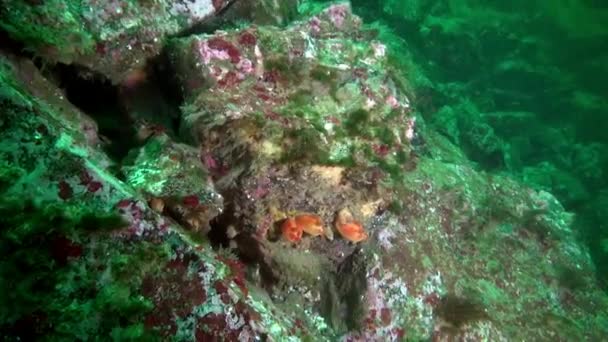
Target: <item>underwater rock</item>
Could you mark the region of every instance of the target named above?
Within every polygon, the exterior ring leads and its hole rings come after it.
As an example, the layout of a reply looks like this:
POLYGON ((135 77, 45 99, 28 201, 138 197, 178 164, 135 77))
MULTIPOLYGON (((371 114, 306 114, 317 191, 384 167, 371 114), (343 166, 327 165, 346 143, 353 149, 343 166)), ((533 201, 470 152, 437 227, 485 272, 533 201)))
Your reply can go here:
POLYGON ((261 26, 210 35, 199 35, 175 39, 171 45, 172 62, 186 96, 181 131, 183 138, 200 146, 209 169, 220 192, 238 204, 239 229, 255 229, 263 236, 272 229, 272 223, 304 211, 320 216, 326 226, 330 226, 335 212, 353 200, 356 211, 379 199, 379 194, 369 195, 355 189, 347 178, 339 185, 319 172, 326 164, 356 166, 368 177, 372 177, 371 167, 377 162, 384 165, 368 188, 375 189, 385 173, 402 168, 400 164, 412 151, 408 138, 409 100, 398 88, 383 67, 387 62, 379 43, 359 37, 360 20, 351 14, 348 6, 342 4, 333 6, 304 22, 296 22, 283 30, 261 26), (285 215, 281 217, 271 217, 270 208, 276 208, 285 215), (375 146, 383 146, 383 153, 376 153, 375 146))
POLYGON ((365 323, 365 318, 368 314, 367 301, 364 300, 367 289, 367 267, 365 256, 360 249, 356 249, 337 267, 336 272, 325 276, 322 280, 322 288, 319 305, 320 311, 326 321, 334 330, 337 334, 344 334, 349 331, 358 331, 362 329, 365 323))
POLYGON ((385 46, 360 30, 362 23, 342 2, 283 29, 259 26, 172 39, 169 49, 174 70, 185 92, 180 143, 160 131, 149 133, 126 160, 119 176, 97 142, 91 144, 75 110, 53 105, 53 96, 38 95, 17 72, 28 70, 5 58, 0 59, 0 78, 7 86, 0 91, 4 112, 0 119, 0 210, 13 209, 18 215, 0 215, 11 249, 0 251, 10 267, 3 269, 33 294, 27 297, 9 286, 0 293, 15 293, 23 303, 14 304, 2 296, 0 332, 18 332, 17 337, 82 340, 100 336, 121 340, 132 339, 239 340, 392 341, 460 338, 464 340, 554 340, 564 335, 576 340, 597 340, 606 335, 607 296, 596 284, 592 262, 572 231, 572 217, 550 193, 529 189, 512 179, 479 171, 462 153, 413 114, 402 86, 393 80, 385 46), (328 228, 343 207, 365 229, 366 239, 354 244, 337 236, 332 240, 316 236, 319 227, 328 228), (303 234, 297 245, 279 238, 282 222, 306 214, 315 220, 301 220, 314 234, 303 234), (107 229, 80 222, 83 215, 118 215, 107 229), (19 270, 25 264, 48 282, 38 282, 19 270), (424 152, 414 142, 424 137, 424 152))
MULTIPOLYGON (((428 339, 439 326, 438 301, 449 291, 457 296, 474 292, 489 312, 483 318, 458 327, 457 336, 494 340, 520 335, 512 326, 526 326, 529 334, 546 319, 550 300, 533 317, 522 318, 504 304, 508 300, 527 307, 536 297, 551 298, 562 291, 550 279, 517 276, 522 269, 531 274, 552 274, 555 263, 574 257, 588 275, 593 267, 574 237, 562 207, 542 204, 542 195, 505 178, 481 174, 462 156, 462 152, 434 133, 422 131, 410 112, 409 101, 387 71, 386 50, 359 32, 360 22, 342 5, 336 5, 303 23, 295 23, 280 31, 266 26, 174 39, 170 57, 186 95, 181 132, 184 138, 205 150, 218 190, 235 205, 233 213, 236 231, 267 239, 280 276, 272 291, 276 303, 297 315, 301 308, 319 308, 336 334, 352 340, 373 340, 428 339), (343 325, 346 288, 331 277, 358 248, 341 239, 328 240, 302 235, 295 244, 276 237, 281 225, 302 212, 318 215, 325 226, 332 224, 336 212, 348 206, 370 236, 359 248, 367 261, 365 283, 356 291, 364 320, 343 325), (411 141, 424 134, 426 155, 420 155, 411 141), (519 288, 534 289, 522 297, 519 288)), ((500 144, 486 139, 488 131, 466 130, 489 155, 500 144)), ((540 332, 538 338, 544 338, 553 332, 540 332)), ((344 270, 339 278, 349 278, 344 270)))
POLYGON ((364 298, 368 286, 367 279, 368 266, 365 254, 358 248, 338 266, 336 276, 336 284, 337 290, 340 295, 344 308, 342 311, 343 317, 341 317, 345 324, 348 331, 356 331, 360 329, 364 323, 364 319, 368 312, 367 302, 360 299, 364 298))
POLYGON ((0 26, 9 33, 12 38, 22 43, 30 51, 52 63, 76 64, 101 74, 116 84, 124 82, 129 83, 141 76, 141 70, 147 60, 159 54, 167 36, 174 35, 187 30, 211 18, 229 4, 229 0, 193 0, 131 1, 113 0, 109 1, 89 0, 74 3, 68 0, 36 1, 18 1, 2 0, 0 5, 4 9, 0 13, 0 26))
POLYGON ((212 182, 200 159, 199 150, 190 146, 174 142, 165 134, 161 133, 148 139, 145 145, 138 149, 131 151, 123 163, 122 171, 126 178, 126 183, 145 194, 153 207, 158 212, 174 219, 188 229, 203 236, 210 231, 209 222, 223 210, 223 199, 215 190, 212 182))
MULTIPOLYGON (((98 144, 90 145, 83 131, 72 127, 81 113, 58 97, 46 97, 45 94, 62 94, 48 83, 27 83, 20 80, 17 73, 27 71, 27 64, 20 64, 0 56, 0 77, 6 86, 0 93, 3 113, 0 119, 0 182, 2 219, 3 267, 1 271, 5 280, 9 274, 13 282, 1 284, 3 293, 21 293, 17 296, 0 298, 3 308, 0 321, 0 334, 20 338, 61 338, 86 340, 95 336, 112 336, 117 339, 136 338, 148 339, 190 336, 201 342, 216 337, 247 340, 261 335, 279 338, 293 322, 289 317, 278 317, 276 322, 267 302, 245 298, 248 288, 237 260, 219 257, 208 244, 198 244, 185 237, 174 220, 162 216, 147 205, 143 190, 156 194, 155 190, 179 193, 187 189, 213 195, 195 149, 155 137, 135 155, 135 160, 143 163, 139 168, 124 168, 131 176, 138 171, 146 182, 131 181, 134 186, 120 180, 112 173, 111 162, 98 144), (162 160, 171 156, 166 151, 195 161, 171 168, 162 160), (157 182, 154 172, 164 172, 173 185, 157 182), (148 164, 151 156, 160 157, 156 166, 148 164), (40 90, 27 88, 41 84, 49 87, 40 90), (267 330, 277 323, 280 329, 267 330)), ((193 205, 195 200, 188 198, 184 204, 193 205)), ((222 199, 211 195, 213 201, 222 199)))
MULTIPOLYGON (((247 21, 254 25, 265 25, 284 26, 296 17, 298 13, 298 6, 301 1, 295 0, 285 0, 281 1, 267 0, 239 0, 232 1, 228 7, 222 11, 220 16, 216 17, 215 21, 230 22, 247 21)), ((213 25, 213 20, 211 24, 213 25)))
MULTIPOLYGON (((26 101, 26 95, 18 95, 22 93, 28 93, 49 106, 49 120, 61 121, 64 129, 74 140, 88 147, 90 152, 95 153, 99 151, 94 147, 99 147, 101 140, 98 134, 97 123, 88 115, 69 102, 64 92, 52 82, 43 76, 41 72, 31 60, 6 53, 2 53, 4 72, 10 72, 14 80, 10 79, 2 80, 10 83, 13 89, 7 88, 6 98, 20 99, 29 105, 33 103, 26 101)), ((35 128, 36 136, 40 138, 50 133, 50 127, 42 122, 41 125, 35 128)), ((103 154, 98 154, 99 162, 110 164, 108 158, 103 154)))

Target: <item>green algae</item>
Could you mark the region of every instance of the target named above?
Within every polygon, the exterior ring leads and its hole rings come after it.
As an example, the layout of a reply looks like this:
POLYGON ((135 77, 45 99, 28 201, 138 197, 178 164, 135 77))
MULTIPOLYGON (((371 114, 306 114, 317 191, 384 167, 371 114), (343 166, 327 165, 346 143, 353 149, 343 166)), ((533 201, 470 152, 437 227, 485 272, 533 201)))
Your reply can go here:
MULTIPOLYGON (((430 200, 425 204, 433 208, 443 199, 453 196, 458 199, 448 203, 458 213, 454 221, 463 222, 468 232, 464 241, 459 240, 459 230, 441 238, 429 239, 431 249, 419 251, 424 269, 455 269, 454 265, 446 266, 439 253, 444 248, 452 253, 461 253, 461 274, 479 272, 478 266, 486 272, 499 275, 527 294, 513 299, 503 285, 478 276, 456 282, 456 289, 479 298, 490 310, 491 318, 512 336, 519 336, 514 327, 521 323, 503 307, 510 306, 522 311, 530 310, 530 321, 526 328, 541 326, 573 336, 581 337, 592 327, 602 327, 606 320, 605 315, 597 314, 592 321, 574 319, 575 315, 566 311, 566 305, 555 300, 556 288, 539 280, 555 271, 548 261, 538 262, 554 255, 541 254, 542 245, 534 238, 541 236, 540 240, 553 242, 553 232, 561 232, 559 243, 561 247, 575 248, 569 229, 569 214, 546 197, 539 196, 537 200, 548 201, 548 209, 531 209, 522 215, 517 211, 528 204, 519 201, 513 193, 508 192, 511 184, 494 175, 474 172, 458 153, 450 153, 448 145, 442 152, 434 151, 437 161, 422 157, 415 170, 406 172, 402 167, 410 158, 403 149, 383 158, 377 156, 367 140, 389 145, 398 137, 386 122, 380 122, 366 110, 343 110, 338 104, 340 87, 329 76, 338 77, 339 71, 328 68, 311 75, 314 80, 331 84, 328 99, 307 108, 302 105, 310 101, 312 95, 304 90, 295 96, 295 106, 280 113, 286 119, 296 118, 310 124, 283 130, 279 124, 260 125, 261 134, 268 135, 275 143, 287 139, 290 143, 280 162, 298 161, 325 164, 378 166, 391 176, 386 185, 396 192, 391 207, 396 215, 417 210, 415 202, 405 202, 406 194, 417 194, 430 200), (335 128, 335 135, 327 134, 324 120, 326 113, 334 113, 343 120, 344 126, 335 128), (550 307, 541 320, 530 307, 531 303, 550 307), (533 232, 530 240, 514 235, 533 232), (530 273, 511 271, 512 264, 530 273), (467 221, 469 215, 476 217, 480 222, 467 221), (511 259, 491 259, 497 256, 508 255, 511 259), (517 239, 516 251, 508 244, 517 239), (474 209, 466 209, 464 204, 471 205, 474 209), (496 191, 502 187, 506 192, 496 191)), ((468 119, 479 123, 449 121, 445 130, 451 138, 468 148, 468 153, 477 155, 476 160, 486 166, 491 165, 496 152, 502 153, 505 140, 498 130, 481 122, 488 116, 472 115, 468 119)), ((137 292, 129 285, 110 285, 94 303, 69 308, 74 315, 94 315, 95 310, 115 314, 115 310, 137 316, 150 309, 149 302, 133 300, 137 292)), ((143 261, 163 258, 164 254, 149 253, 146 246, 132 258, 123 254, 112 255, 109 262, 116 278, 126 281, 130 264, 142 266, 143 261)), ((256 308, 261 313, 269 334, 277 338, 288 334, 287 328, 294 323, 267 310, 271 305, 256 300, 256 308)), ((439 210, 437 215, 416 221, 415 214, 410 218, 409 229, 418 231, 426 238, 443 231, 439 218, 443 213, 439 210)), ((442 22, 430 19, 420 31, 427 36, 437 27, 444 34, 454 34, 464 29, 474 29, 458 20, 442 22)), ((423 11, 419 1, 406 8, 394 2, 385 2, 383 10, 389 13, 402 15, 410 19, 418 17, 423 11)), ((144 332, 140 323, 124 325, 111 327, 111 336, 117 339, 141 338, 144 332)), ((446 107, 446 117, 452 118, 458 115, 480 114, 482 107, 446 107)), ((194 322, 191 317, 178 322, 179 338, 191 338, 194 322)), ((403 315, 421 315, 425 310, 419 307, 414 297, 409 297, 403 315)), ((85 320, 74 334, 83 340, 95 331, 89 320, 85 320)), ((415 340, 427 338, 432 322, 426 327, 414 326, 409 336, 415 340)), ((573 278, 586 284, 590 280, 582 273, 568 268, 560 278, 573 278)), ((287 65, 280 65, 286 60, 279 60, 273 68, 293 77, 299 73, 287 65)), ((324 320, 311 314, 312 325, 324 332, 328 328, 324 320)), ((562 285, 569 290, 580 292, 580 284, 569 284, 564 281, 562 285)), ((8 170, 5 178, 20 174, 19 170, 8 170)), ((400 114, 394 110, 386 117, 397 118, 400 114)), ((462 17, 468 12, 451 8, 462 17)), ((474 18, 484 20, 480 12, 475 11, 474 18)), ((71 281, 86 275, 69 276, 71 281)), ((423 136, 428 139, 433 134, 425 131, 423 136)), ((580 251, 572 251, 573 255, 583 256, 580 251)), ((83 156, 75 151, 65 148, 69 152, 83 156)), ((263 115, 259 114, 260 123, 264 122, 263 115)), ((281 46, 276 52, 285 53, 281 46)), ((449 94, 457 98, 459 92, 449 94)), ((142 277, 138 272, 134 279, 142 277)), ((493 12, 491 19, 498 18, 493 12)))
POLYGON ((75 52, 84 54, 93 50, 94 44, 93 37, 84 29, 80 16, 84 11, 81 1, 52 0, 44 1, 42 5, 33 6, 25 2, 10 2, 5 10, 8 15, 4 16, 4 20, 0 22, 0 26, 17 39, 36 49, 41 48, 55 48, 58 54, 73 50, 75 46, 80 50, 75 52), (49 18, 46 23, 42 18, 49 18))
MULTIPOLYGON (((108 336, 116 329, 131 329, 130 324, 137 325, 143 314, 151 309, 151 303, 136 291, 137 278, 132 271, 124 269, 128 265, 141 264, 145 259, 128 255, 118 249, 108 248, 99 251, 112 260, 104 278, 97 278, 93 269, 105 264, 94 258, 94 251, 83 250, 81 244, 85 243, 90 233, 112 229, 118 221, 113 218, 104 218, 79 206, 50 205, 26 203, 4 197, 0 205, 3 226, 1 251, 3 258, 1 270, 3 280, 0 284, 2 288, 0 320, 2 332, 11 334, 10 325, 30 316, 44 313, 46 322, 36 328, 44 331, 32 331, 28 334, 44 333, 47 338, 68 339, 85 339, 101 335, 108 336)), ((146 245, 141 245, 135 249, 146 249, 146 245)), ((25 332, 15 331, 19 335, 25 332)))
POLYGON ((607 102, 600 99, 606 92, 605 76, 608 71, 605 38, 608 31, 601 24, 608 14, 606 8, 595 3, 574 0, 561 3, 543 0, 514 2, 510 4, 455 0, 442 3, 423 1, 404 2, 389 0, 374 3, 352 0, 353 9, 368 22, 377 21, 371 27, 388 47, 390 64, 399 66, 395 71, 409 81, 417 109, 428 122, 466 152, 467 157, 486 170, 506 174, 531 186, 555 194, 567 209, 577 213, 578 227, 600 270, 608 267, 608 256, 599 243, 607 234, 604 228, 605 217, 592 214, 591 210, 603 211, 602 197, 606 187, 606 177, 597 178, 606 173, 606 158, 599 157, 598 150, 608 150, 605 133, 598 127, 605 127, 607 102), (566 97, 561 91, 566 88, 572 90, 566 97))

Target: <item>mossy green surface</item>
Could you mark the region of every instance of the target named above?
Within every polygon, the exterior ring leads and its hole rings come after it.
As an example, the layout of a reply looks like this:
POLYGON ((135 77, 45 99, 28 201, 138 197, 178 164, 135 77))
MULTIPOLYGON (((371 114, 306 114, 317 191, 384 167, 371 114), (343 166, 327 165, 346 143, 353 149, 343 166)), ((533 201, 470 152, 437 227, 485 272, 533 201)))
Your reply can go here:
POLYGON ((40 49, 53 49, 60 59, 62 54, 86 54, 94 49, 94 39, 83 24, 81 16, 84 12, 83 1, 59 0, 49 0, 41 1, 41 4, 33 5, 24 1, 12 1, 2 0, 3 18, 0 22, 0 26, 9 33, 13 38, 22 42, 27 46, 35 50, 40 49))
POLYGON ((464 150, 468 157, 483 169, 513 177, 536 189, 542 189, 554 193, 567 209, 577 214, 577 227, 595 259, 599 281, 607 287, 608 255, 598 242, 608 237, 604 216, 592 212, 606 212, 603 199, 607 189, 608 141, 602 128, 608 124, 605 114, 608 104, 602 97, 608 90, 605 80, 608 70, 608 26, 603 24, 608 16, 608 9, 601 4, 575 0, 562 2, 546 0, 503 2, 485 2, 466 0, 439 2, 421 0, 405 2, 394 0, 371 2, 352 0, 353 9, 375 28, 391 50, 396 73, 407 76, 418 112, 430 125, 464 150))
MULTIPOLYGON (((330 48, 338 39, 328 39, 313 64, 307 65, 288 62, 289 46, 273 37, 274 28, 261 27, 259 43, 270 56, 265 66, 280 73, 291 96, 280 98, 274 112, 252 111, 247 113, 228 96, 252 85, 246 81, 224 94, 215 92, 183 108, 186 114, 205 113, 203 146, 228 161, 243 162, 227 172, 247 171, 235 182, 231 200, 239 200, 246 224, 254 228, 256 217, 246 210, 279 193, 281 205, 325 211, 325 219, 350 200, 339 199, 342 189, 351 187, 352 202, 377 199, 358 187, 359 176, 377 169, 381 171, 380 189, 389 199, 387 212, 376 210, 366 225, 371 237, 363 246, 371 261, 356 272, 359 287, 351 293, 348 285, 328 290, 330 297, 344 297, 345 312, 328 299, 326 320, 309 308, 298 307, 285 313, 255 288, 245 300, 257 311, 267 333, 277 339, 292 333, 293 313, 301 315, 311 334, 289 340, 322 340, 321 335, 336 337, 328 323, 341 333, 351 330, 366 330, 357 337, 397 339, 403 327, 409 340, 426 340, 443 322, 452 325, 446 335, 479 340, 526 338, 541 340, 561 335, 578 340, 598 340, 607 334, 606 297, 596 286, 594 268, 572 229, 573 217, 548 191, 555 192, 566 205, 580 205, 585 215, 574 222, 583 227, 600 227, 583 231, 599 261, 606 252, 606 190, 600 191, 589 204, 588 189, 593 185, 604 190, 601 150, 598 144, 576 143, 567 130, 542 130, 550 124, 531 111, 496 110, 506 100, 530 101, 517 88, 518 77, 525 76, 535 87, 543 85, 552 68, 534 68, 515 57, 492 69, 502 50, 487 51, 478 30, 503 37, 493 22, 515 25, 504 7, 494 4, 490 10, 470 1, 451 1, 445 4, 354 1, 382 20, 359 33, 388 39, 388 58, 369 65, 371 91, 387 87, 419 101, 415 113, 375 107, 359 94, 358 84, 342 66, 343 60, 353 65, 371 56, 370 44, 344 39, 342 55, 330 48), (296 185, 285 170, 319 165, 332 171, 346 167, 346 182, 332 185, 331 195, 314 193, 327 185, 324 179, 301 177, 296 185), (361 294, 375 306, 374 335, 369 335, 361 294), (415 142, 404 139, 404 118, 418 117, 415 142), (504 80, 504 88, 488 87, 490 76, 504 80), (582 182, 568 172, 569 165, 586 177, 582 182), (281 189, 262 183, 270 177, 279 181, 281 189), (523 180, 540 190, 526 189, 513 179, 523 180), (219 143, 212 145, 207 139, 220 131, 219 143), (547 154, 552 157, 550 164, 535 163, 547 154), (393 82, 386 82, 385 72, 395 73, 393 82), (331 205, 322 201, 337 193, 331 205), (475 161, 466 160, 458 145, 475 161), (477 69, 488 73, 474 78, 477 69), (525 129, 539 133, 529 138, 525 129), (544 146, 537 154, 529 149, 544 146), (432 62, 419 62, 428 55, 432 62)), ((141 288, 144 277, 154 285, 178 276, 179 289, 175 298, 190 303, 195 296, 181 298, 179 292, 204 288, 210 299, 174 321, 176 339, 193 340, 197 318, 234 309, 231 303, 223 307, 217 280, 234 275, 222 264, 218 266, 215 252, 173 231, 164 242, 117 238, 114 234, 124 221, 100 209, 116 204, 116 193, 133 195, 132 190, 93 161, 73 162, 90 157, 88 149, 78 145, 67 131, 50 138, 39 133, 3 141, 0 168, 0 252, 3 258, 0 268, 0 333, 27 336, 47 335, 50 340, 83 340, 110 337, 115 340, 145 340, 157 338, 143 322, 151 311, 172 312, 184 303, 170 302, 168 311, 158 296, 143 297, 141 288), (55 190, 62 180, 30 176, 16 185, 11 182, 28 174, 43 175, 39 156, 55 160, 48 173, 76 184, 79 197, 58 201, 57 194, 49 192, 36 201, 24 202, 14 196, 29 179, 55 190), (113 187, 111 193, 89 194, 78 178, 83 165, 113 187), (176 256, 186 246, 204 250, 192 264, 176 256), (185 268, 185 275, 162 268, 170 260, 185 268), (201 264, 214 270, 214 275, 199 274, 201 264)), ((40 104, 11 77, 11 68, 4 62, 0 67, 0 79, 10 86, 0 91, 1 98, 12 100, 10 118, 32 117, 27 107, 40 104)), ((602 107, 602 101, 588 89, 574 97, 577 105, 592 111, 602 107)), ((0 121, 0 131, 27 132, 36 121, 0 121)), ((161 157, 159 144, 152 141, 142 151, 149 154, 148 166, 161 157)), ((550 8, 561 29, 574 27, 561 10, 550 8)), ((584 37, 595 38, 606 32, 592 24, 582 26, 584 37)), ((594 18, 603 18, 602 11, 594 14, 571 2, 565 7, 594 18)), ((230 282, 230 298, 241 300, 239 287, 230 282)), ((159 170, 135 164, 134 175, 140 171, 159 170)), ((316 13, 316 7, 304 1, 301 8, 316 13)), ((315 283, 315 274, 306 274, 306 283, 315 283)), ((516 38, 537 40, 513 31, 516 38)), ((188 162, 200 163, 198 152, 188 162)), ((304 297, 304 290, 295 289, 295 296, 304 297)), ((154 183, 141 177, 143 185, 154 183)), ((153 221, 151 230, 161 223, 153 221)))
POLYGON ((152 303, 139 293, 141 277, 133 273, 132 265, 138 265, 139 273, 157 267, 152 261, 157 248, 141 242, 136 246, 117 248, 108 234, 113 230, 121 228, 126 224, 121 218, 94 212, 82 206, 27 202, 3 196, 0 204, 1 246, 2 262, 0 266, 1 277, 0 326, 4 335, 29 336, 33 338, 43 336, 51 340, 85 340, 100 336, 137 334, 138 339, 146 335, 140 323, 145 313, 152 309, 152 303), (27 327, 27 322, 37 320, 34 326, 27 327), (96 241, 94 245, 90 244, 92 239, 96 241))

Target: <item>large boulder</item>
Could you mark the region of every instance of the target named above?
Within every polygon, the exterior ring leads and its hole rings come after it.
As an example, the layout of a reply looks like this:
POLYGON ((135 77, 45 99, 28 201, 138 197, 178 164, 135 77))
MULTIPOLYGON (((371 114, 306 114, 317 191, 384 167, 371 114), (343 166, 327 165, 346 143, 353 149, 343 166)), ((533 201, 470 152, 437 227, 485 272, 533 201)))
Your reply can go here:
POLYGON ((141 77, 141 69, 148 59, 158 55, 167 37, 189 29, 212 18, 230 3, 226 0, 201 0, 123 1, 117 0, 105 1, 91 0, 79 1, 59 0, 37 1, 18 1, 2 0, 0 4, 0 26, 9 33, 12 38, 22 43, 26 49, 50 62, 73 63, 102 74, 115 83, 132 82, 141 77))
MULTIPOLYGON (((259 284, 269 290, 276 304, 297 316, 307 313, 304 323, 314 324, 319 314, 330 328, 328 335, 354 340, 448 339, 455 337, 492 340, 519 338, 549 339, 553 336, 578 336, 591 339, 603 314, 587 304, 590 295, 605 304, 605 295, 596 287, 592 292, 582 292, 583 284, 593 286, 593 268, 586 250, 579 245, 571 228, 572 218, 549 193, 533 191, 511 180, 478 172, 452 145, 415 120, 402 84, 390 72, 385 46, 365 30, 346 5, 337 4, 307 20, 282 29, 258 27, 176 39, 171 44, 171 59, 186 100, 182 111, 181 137, 200 147, 203 159, 213 176, 218 190, 230 202, 217 227, 218 243, 235 248, 236 254, 247 255, 252 240, 268 253, 258 261, 259 284), (313 233, 295 241, 283 232, 292 222, 313 216, 326 230, 325 239, 313 233), (368 239, 355 245, 335 224, 346 209, 366 230, 368 239)), ((468 129, 464 134, 478 134, 468 129)))

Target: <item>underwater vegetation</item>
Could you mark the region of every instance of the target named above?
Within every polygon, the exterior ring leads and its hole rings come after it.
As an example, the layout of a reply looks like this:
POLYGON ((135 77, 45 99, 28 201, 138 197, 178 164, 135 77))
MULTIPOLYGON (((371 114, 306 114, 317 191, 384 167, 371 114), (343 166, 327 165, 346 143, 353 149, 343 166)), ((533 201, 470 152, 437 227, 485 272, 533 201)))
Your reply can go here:
POLYGON ((136 1, 0 0, 0 102, 0 336, 2 340, 271 341, 408 341, 602 340, 608 333, 606 194, 607 141, 600 128, 604 121, 607 29, 600 23, 608 8, 576 1, 555 2, 403 1, 142 0, 136 1))
POLYGON ((32 340, 43 336, 50 339, 85 339, 95 336, 111 336, 117 339, 143 335, 142 316, 153 307, 150 301, 133 293, 133 278, 129 277, 128 265, 133 263, 135 258, 145 258, 146 248, 143 244, 131 249, 108 248, 103 237, 126 224, 118 215, 101 215, 80 206, 23 202, 18 198, 3 198, 0 208, 2 232, 1 241, 2 264, 0 268, 1 276, 2 305, 0 333, 7 338, 11 336, 32 340), (94 255, 107 248, 106 261, 102 264, 94 255), (90 243, 88 234, 97 235, 94 248, 90 243), (127 254, 140 252, 141 256, 127 254))
POLYGON ((606 39, 608 28, 604 23, 608 10, 604 5, 575 0, 560 2, 542 0, 528 1, 513 1, 506 4, 462 0, 435 3, 430 1, 383 1, 372 3, 353 0, 354 11, 369 21, 375 21, 391 47, 398 47, 402 62, 401 71, 412 76, 408 79, 416 90, 417 108, 430 124, 464 150, 468 157, 484 169, 509 175, 532 187, 554 193, 567 210, 576 214, 576 229, 592 255, 598 271, 598 279, 606 288, 607 280, 608 255, 602 245, 607 236, 604 201, 607 184, 605 175, 608 168, 608 142, 602 128, 607 126, 605 93, 608 89, 603 79, 608 71, 606 39))

